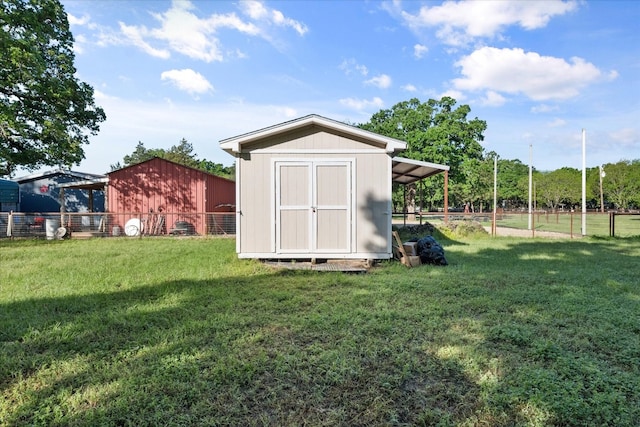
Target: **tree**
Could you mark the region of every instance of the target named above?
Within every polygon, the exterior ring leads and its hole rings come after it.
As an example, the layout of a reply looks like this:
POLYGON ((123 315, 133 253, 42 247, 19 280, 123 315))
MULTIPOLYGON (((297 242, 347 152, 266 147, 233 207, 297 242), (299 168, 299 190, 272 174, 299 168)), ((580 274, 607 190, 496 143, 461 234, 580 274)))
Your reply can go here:
POLYGON ((621 209, 626 209, 630 208, 631 204, 638 201, 638 195, 640 192, 640 160, 629 161, 623 160, 614 164, 603 165, 606 175, 603 179, 603 190, 606 198, 609 202, 614 203, 616 208, 621 209))
POLYGON ((123 165, 119 162, 110 166, 112 171, 140 163, 151 159, 157 157, 223 177, 231 179, 235 179, 235 166, 226 167, 221 164, 215 163, 205 159, 199 160, 193 152, 193 146, 183 137, 177 145, 172 146, 169 150, 159 149, 147 149, 142 142, 138 142, 135 149, 132 154, 123 156, 123 165))
POLYGON ((135 149, 131 155, 125 155, 123 159, 123 164, 118 163, 110 166, 112 171, 143 162, 151 159, 155 157, 159 157, 164 158, 165 152, 163 149, 147 149, 141 141, 139 141, 135 149))
POLYGON ((482 213, 483 205, 491 204, 489 202, 493 197, 493 181, 494 159, 497 153, 491 152, 486 155, 484 159, 480 160, 475 158, 470 158, 463 161, 461 168, 465 176, 464 182, 456 185, 456 192, 462 197, 464 201, 469 203, 471 212, 476 212, 475 207, 478 203, 482 213))
POLYGON ((546 206, 553 210, 557 209, 559 205, 564 203, 573 205, 578 203, 581 199, 581 172, 577 169, 565 167, 554 171, 541 174, 536 177, 536 198, 545 202, 546 206))
MULTIPOLYGON (((426 161, 450 166, 449 176, 452 184, 464 182, 466 178, 461 167, 463 162, 468 159, 482 160, 483 149, 480 143, 484 138, 483 133, 486 129, 486 122, 476 118, 469 121, 470 106, 466 105, 456 106, 456 101, 449 97, 443 97, 439 101, 431 99, 423 103, 416 98, 396 104, 391 109, 381 110, 373 115, 368 123, 360 124, 360 128, 405 141, 408 146, 403 156, 416 160, 426 161)), ((443 200, 443 178, 439 175, 424 182, 423 194, 430 205, 443 200)))
POLYGON ((188 142, 185 138, 182 138, 178 144, 171 147, 166 153, 164 157, 165 159, 191 167, 196 168, 198 167, 199 162, 196 158, 196 153, 193 152, 194 149, 192 144, 188 142))
POLYGON ((498 194, 500 199, 504 202, 503 206, 506 208, 512 208, 521 206, 528 201, 528 173, 529 167, 517 159, 513 160, 498 159, 498 194))
POLYGON ((10 175, 20 166, 30 170, 45 166, 78 164, 84 157, 83 145, 88 144, 89 135, 95 135, 99 130, 99 124, 106 119, 104 111, 95 105, 93 88, 75 77, 73 38, 63 6, 56 0, 4 0, 0 5, 0 96, 0 175, 10 175))

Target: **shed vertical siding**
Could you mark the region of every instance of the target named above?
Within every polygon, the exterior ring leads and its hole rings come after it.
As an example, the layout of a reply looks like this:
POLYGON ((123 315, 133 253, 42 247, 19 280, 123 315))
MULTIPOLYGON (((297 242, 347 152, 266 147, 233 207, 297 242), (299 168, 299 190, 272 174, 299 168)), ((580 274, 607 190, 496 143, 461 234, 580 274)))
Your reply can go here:
POLYGON ((239 216, 240 242, 240 252, 270 253, 275 251, 275 236, 273 232, 273 222, 272 213, 274 208, 273 199, 273 191, 271 187, 272 178, 271 163, 271 154, 251 154, 251 156, 243 156, 239 158, 241 176, 238 183, 240 187, 238 204, 240 208, 239 216))
POLYGON ((356 251, 363 252, 387 252, 391 250, 390 246, 391 200, 391 188, 390 163, 388 155, 372 154, 359 154, 356 156, 358 167, 356 173, 356 187, 354 192, 356 199, 357 244, 356 251), (388 171, 387 174, 381 171, 388 171))

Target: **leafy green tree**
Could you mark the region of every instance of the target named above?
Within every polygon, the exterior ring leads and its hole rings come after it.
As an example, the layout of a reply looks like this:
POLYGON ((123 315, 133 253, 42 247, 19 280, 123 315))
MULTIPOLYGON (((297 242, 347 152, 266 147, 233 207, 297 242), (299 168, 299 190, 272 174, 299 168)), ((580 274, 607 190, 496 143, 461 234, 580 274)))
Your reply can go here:
POLYGON ((580 203, 581 197, 581 172, 577 169, 565 167, 554 171, 540 174, 534 182, 536 183, 536 197, 545 203, 550 209, 555 210, 562 204, 568 204, 572 205, 580 203))
POLYGON ((156 157, 164 158, 165 154, 165 150, 161 149, 147 149, 141 141, 139 141, 134 150, 132 154, 124 156, 122 165, 120 162, 110 166, 112 171, 126 167, 146 161, 156 157))
POLYGON ((99 130, 99 124, 106 119, 104 111, 95 105, 93 88, 75 77, 73 38, 63 6, 56 0, 2 0, 0 7, 0 175, 11 175, 18 166, 30 170, 45 166, 78 164, 85 157, 83 145, 88 144, 89 135, 95 135, 99 130))
MULTIPOLYGON (((448 96, 437 100, 431 99, 424 103, 415 98, 394 105, 391 109, 381 110, 373 115, 368 123, 360 124, 360 128, 405 141, 408 146, 403 156, 412 159, 442 164, 450 166, 449 178, 452 184, 463 183, 466 177, 461 168, 463 162, 468 159, 482 159, 483 149, 480 143, 484 138, 483 133, 486 129, 486 122, 476 118, 469 120, 470 107, 466 105, 456 106, 456 101, 448 96)), ((425 198, 432 209, 434 203, 441 203, 443 199, 443 176, 439 175, 423 182, 425 198)), ((456 195, 452 196, 455 204, 456 195)), ((412 189, 411 194, 418 193, 412 189)))
POLYGON ((235 180, 235 165, 229 166, 227 167, 220 163, 215 163, 211 161, 207 160, 200 160, 196 168, 208 172, 212 174, 230 179, 235 180))
POLYGON ((197 168, 199 163, 196 157, 196 153, 193 152, 193 145, 184 138, 182 138, 178 145, 173 146, 165 153, 164 158, 173 162, 185 165, 190 167, 197 168))
POLYGON ((498 159, 498 175, 497 180, 499 200, 504 201, 504 208, 514 208, 528 204, 528 174, 529 166, 524 164, 518 159, 512 160, 502 159, 498 159))
POLYGON ((491 152, 486 155, 484 159, 480 160, 475 158, 470 158, 463 161, 461 168, 466 177, 462 183, 456 185, 456 193, 460 195, 465 202, 469 203, 471 213, 476 211, 476 205, 478 205, 481 213, 483 210, 483 206, 490 206, 493 198, 493 182, 494 160, 495 153, 491 152))
POLYGON ((604 168, 606 175, 603 179, 603 189, 607 200, 612 203, 619 209, 629 209, 633 203, 637 203, 638 199, 638 193, 640 193, 640 160, 628 161, 630 160, 623 160, 614 164, 605 164, 604 168))

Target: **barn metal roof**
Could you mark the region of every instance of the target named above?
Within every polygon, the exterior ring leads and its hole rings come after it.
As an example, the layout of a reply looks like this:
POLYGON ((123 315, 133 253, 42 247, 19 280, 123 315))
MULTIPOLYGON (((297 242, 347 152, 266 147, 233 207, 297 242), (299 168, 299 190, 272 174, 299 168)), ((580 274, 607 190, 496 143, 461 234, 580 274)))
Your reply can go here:
POLYGON ((445 171, 449 170, 450 166, 399 157, 394 157, 392 160, 392 181, 402 184, 409 184, 445 171))
POLYGON ((56 184, 60 188, 70 188, 74 189, 95 190, 104 190, 105 186, 109 181, 108 177, 104 177, 96 179, 88 180, 78 181, 56 184))

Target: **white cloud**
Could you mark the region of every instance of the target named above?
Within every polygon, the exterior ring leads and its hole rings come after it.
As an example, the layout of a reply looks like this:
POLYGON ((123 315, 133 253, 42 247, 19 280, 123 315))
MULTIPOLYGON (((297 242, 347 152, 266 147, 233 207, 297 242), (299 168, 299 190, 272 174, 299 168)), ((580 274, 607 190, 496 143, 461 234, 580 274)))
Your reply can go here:
POLYGON ((494 91, 487 91, 485 98, 482 99, 481 104, 487 106, 492 106, 494 107, 503 105, 506 101, 506 98, 494 91))
POLYGON ((420 59, 424 57, 424 56, 428 51, 428 47, 425 46, 420 44, 415 44, 414 47, 414 56, 418 59, 420 59))
POLYGON ((551 127, 561 127, 565 125, 566 123, 566 121, 562 119, 558 118, 555 118, 553 121, 548 123, 548 126, 551 127))
POLYGON ((170 7, 162 13, 150 13, 156 24, 148 27, 143 25, 132 25, 119 21, 119 31, 91 23, 90 18, 85 16, 78 18, 69 14, 70 22, 77 26, 83 25, 96 30, 97 46, 122 45, 131 45, 154 57, 168 59, 172 53, 178 53, 190 58, 207 62, 224 61, 228 56, 241 58, 245 55, 235 47, 224 49, 219 36, 220 30, 227 29, 250 36, 263 38, 276 47, 282 44, 270 33, 272 28, 291 28, 300 35, 304 35, 309 29, 304 24, 287 17, 280 11, 266 7, 259 1, 244 1, 240 3, 240 10, 250 18, 245 20, 234 13, 219 14, 215 13, 206 16, 200 16, 197 9, 190 0, 173 0, 170 7))
POLYGON ((416 92, 417 90, 416 86, 415 86, 412 84, 407 84, 403 86, 400 88, 408 92, 416 92))
MULTIPOLYGON (((168 59, 170 56, 170 52, 165 49, 156 49, 144 40, 145 35, 148 33, 147 29, 143 27, 128 26, 120 21, 120 28, 122 33, 128 41, 128 43, 140 49, 151 56, 163 59, 168 59)), ((105 44, 110 44, 115 41, 104 40, 105 44)))
POLYGON ((191 69, 183 69, 181 70, 172 70, 161 73, 161 79, 170 81, 173 84, 179 89, 184 91, 192 95, 205 93, 213 90, 213 86, 209 83, 205 77, 191 69))
POLYGON ((461 101, 466 99, 466 97, 464 93, 456 90, 450 89, 440 94, 437 98, 440 99, 443 97, 450 97, 456 100, 457 101, 461 101))
POLYGON ((551 0, 547 1, 520 1, 488 0, 480 1, 467 0, 463 1, 445 1, 442 5, 432 7, 424 6, 415 14, 400 10, 400 16, 409 27, 416 31, 425 28, 436 27, 436 36, 446 44, 454 46, 465 45, 477 38, 492 38, 498 36, 508 26, 517 25, 526 30, 532 30, 546 26, 551 18, 573 11, 578 7, 578 3, 574 1, 551 0))
POLYGON ((384 104, 381 98, 375 97, 370 100, 363 99, 349 98, 339 99, 340 104, 344 106, 358 111, 365 110, 371 108, 382 108, 384 104))
POLYGON ((368 70, 366 66, 358 63, 354 58, 350 58, 345 60, 340 64, 339 69, 343 71, 347 76, 353 73, 357 73, 363 76, 367 76, 368 70))
POLYGON ((455 79, 451 81, 456 89, 473 91, 480 90, 489 90, 512 94, 517 94, 521 93, 534 100, 567 99, 578 95, 582 88, 601 77, 601 71, 581 58, 575 57, 568 62, 561 58, 540 55, 534 52, 525 52, 521 49, 500 49, 489 47, 483 47, 464 57, 456 63, 464 77, 455 79))
POLYGON ((546 113, 558 110, 558 106, 552 106, 545 104, 541 104, 536 106, 532 107, 530 111, 533 113, 546 113))
POLYGON ((262 2, 254 0, 240 1, 240 6, 243 12, 253 20, 260 21, 268 25, 274 24, 273 25, 292 28, 301 36, 308 32, 308 28, 305 24, 291 18, 285 17, 281 11, 269 8, 262 2))
POLYGON ((85 26, 89 24, 91 20, 89 16, 88 15, 84 15, 81 17, 77 17, 73 15, 70 13, 67 14, 68 21, 71 26, 85 26))
POLYGON ((621 145, 630 147, 635 146, 640 146, 640 133, 638 129, 628 128, 624 128, 613 132, 612 131, 609 135, 610 138, 621 145))
POLYGON ((190 1, 174 1, 171 8, 162 14, 153 14, 154 18, 162 25, 158 28, 143 33, 159 41, 165 41, 173 51, 178 52, 191 58, 210 62, 223 60, 223 55, 221 51, 220 42, 214 35, 220 28, 226 28, 250 35, 257 35, 260 31, 255 25, 243 21, 234 14, 214 14, 206 18, 200 18, 192 12, 194 7, 190 1))
POLYGON ((82 33, 74 37, 74 42, 73 49, 74 53, 78 55, 84 53, 84 45, 86 44, 87 40, 85 36, 82 33))
POLYGON ((391 86, 392 82, 391 77, 385 74, 380 74, 382 75, 376 76, 364 82, 366 85, 370 85, 383 89, 389 88, 391 86))

